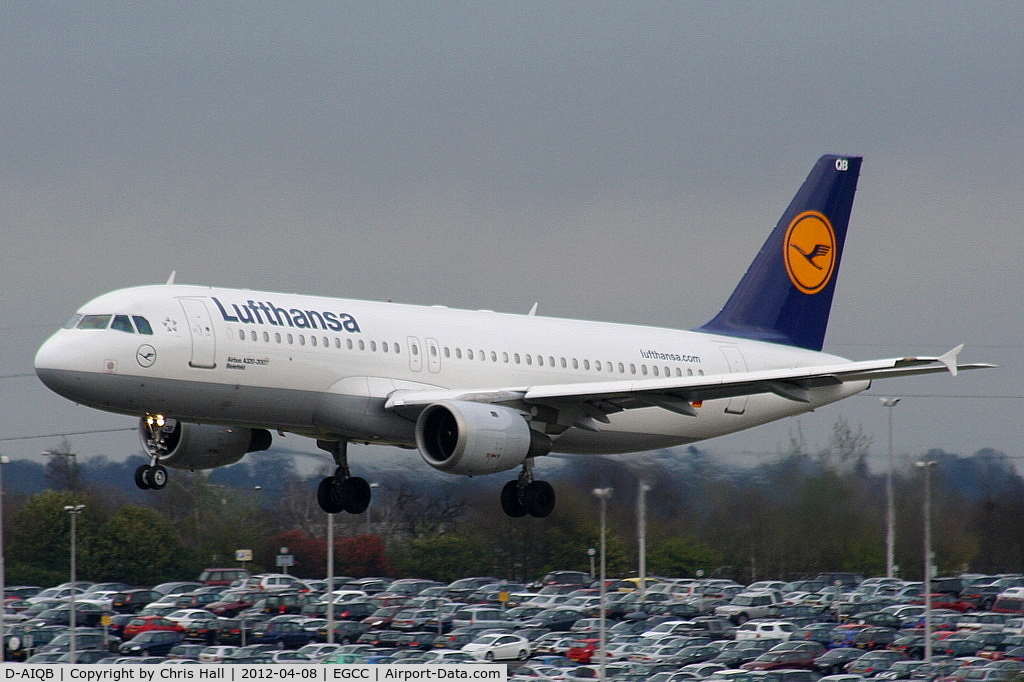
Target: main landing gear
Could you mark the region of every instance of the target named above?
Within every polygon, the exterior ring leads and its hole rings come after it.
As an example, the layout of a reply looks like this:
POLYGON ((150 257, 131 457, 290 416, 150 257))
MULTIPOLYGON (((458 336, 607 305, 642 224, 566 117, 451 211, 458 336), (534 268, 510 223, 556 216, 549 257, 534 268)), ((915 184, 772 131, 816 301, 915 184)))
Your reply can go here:
POLYGON ((347 442, 317 440, 317 446, 331 453, 336 465, 335 474, 322 479, 317 489, 317 501, 323 511, 334 514, 344 511, 354 514, 360 514, 366 511, 371 501, 371 489, 366 479, 350 476, 347 460, 347 442))
POLYGON ((554 489, 548 482, 540 480, 533 480, 533 462, 531 457, 523 463, 523 468, 517 480, 509 481, 503 488, 501 494, 501 507, 506 515, 513 518, 519 518, 528 514, 534 517, 541 518, 549 516, 554 509, 556 500, 554 489))

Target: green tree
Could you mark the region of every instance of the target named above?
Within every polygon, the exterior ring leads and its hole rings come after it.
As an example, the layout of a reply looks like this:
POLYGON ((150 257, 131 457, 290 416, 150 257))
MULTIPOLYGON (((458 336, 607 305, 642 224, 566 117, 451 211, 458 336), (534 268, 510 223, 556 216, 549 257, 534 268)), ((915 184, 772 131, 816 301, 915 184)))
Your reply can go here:
POLYGON ((125 505, 118 510, 99 527, 92 548, 90 577, 100 581, 120 581, 140 585, 152 585, 189 575, 197 574, 199 569, 194 555, 182 546, 172 525, 154 510, 133 505, 125 505))
POLYGON ((449 583, 457 578, 474 575, 487 575, 490 571, 491 562, 487 552, 481 552, 481 544, 479 538, 465 535, 448 534, 442 536, 414 538, 407 543, 406 547, 396 560, 401 575, 413 575, 449 583))
POLYGON ((64 508, 84 503, 85 507, 76 519, 77 578, 89 579, 89 559, 94 532, 97 505, 90 504, 89 498, 67 491, 48 490, 31 497, 14 514, 7 539, 7 583, 51 585, 68 580, 70 573, 70 515, 64 508))
POLYGON ((667 577, 693 577, 697 570, 706 570, 711 569, 718 565, 720 561, 718 554, 708 546, 690 539, 679 537, 673 537, 660 542, 653 543, 648 552, 647 561, 647 568, 648 574, 659 575, 667 577))

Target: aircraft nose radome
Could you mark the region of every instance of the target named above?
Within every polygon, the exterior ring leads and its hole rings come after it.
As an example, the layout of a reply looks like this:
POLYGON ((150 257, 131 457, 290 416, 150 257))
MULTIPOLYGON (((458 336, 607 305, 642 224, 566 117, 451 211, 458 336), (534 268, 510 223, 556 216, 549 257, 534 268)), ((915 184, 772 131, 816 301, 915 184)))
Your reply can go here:
POLYGON ((34 359, 34 369, 39 379, 51 390, 61 395, 66 396, 73 392, 72 368, 71 364, 72 358, 65 343, 59 338, 51 337, 39 347, 34 359))

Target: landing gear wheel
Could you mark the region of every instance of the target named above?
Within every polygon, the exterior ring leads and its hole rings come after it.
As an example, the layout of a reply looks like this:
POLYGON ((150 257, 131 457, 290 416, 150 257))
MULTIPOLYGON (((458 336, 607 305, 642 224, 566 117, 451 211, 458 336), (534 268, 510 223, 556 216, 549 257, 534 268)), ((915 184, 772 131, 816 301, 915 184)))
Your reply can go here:
POLYGON ((369 505, 371 500, 372 492, 368 482, 364 478, 358 477, 350 477, 342 482, 339 487, 342 489, 343 506, 344 510, 352 514, 361 514, 365 512, 369 505))
POLYGON ((135 483, 138 488, 142 490, 147 490, 151 488, 149 477, 151 466, 143 464, 136 468, 134 476, 135 483))
POLYGON ((321 480, 317 492, 317 500, 319 505, 324 512, 332 514, 336 514, 344 511, 343 496, 342 497, 341 487, 337 482, 335 476, 330 476, 321 480))
POLYGON ((506 483, 501 492, 501 505, 502 509, 507 516, 514 518, 520 518, 526 515, 527 511, 520 498, 520 489, 518 481, 514 480, 506 483))
POLYGON ((158 490, 162 489, 166 486, 168 479, 168 474, 166 468, 159 464, 151 467, 148 475, 148 479, 151 489, 158 490))
POLYGON ((535 480, 526 486, 523 490, 523 505, 527 513, 534 517, 541 518, 549 516, 552 512, 555 506, 555 493, 553 487, 546 481, 541 481, 535 480))

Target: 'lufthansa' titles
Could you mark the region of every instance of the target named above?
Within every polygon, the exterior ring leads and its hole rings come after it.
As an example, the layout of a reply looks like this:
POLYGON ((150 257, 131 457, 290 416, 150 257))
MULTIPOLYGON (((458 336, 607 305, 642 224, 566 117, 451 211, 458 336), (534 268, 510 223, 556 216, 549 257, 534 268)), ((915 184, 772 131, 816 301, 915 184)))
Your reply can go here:
POLYGON ((231 323, 254 324, 337 332, 360 333, 361 330, 357 321, 351 314, 328 311, 306 310, 295 308, 285 308, 279 307, 268 301, 248 301, 243 305, 233 303, 225 305, 215 297, 211 297, 225 321, 231 323))

